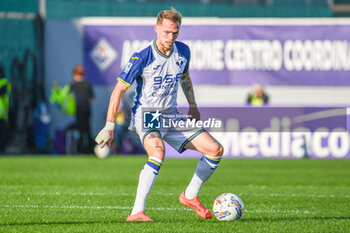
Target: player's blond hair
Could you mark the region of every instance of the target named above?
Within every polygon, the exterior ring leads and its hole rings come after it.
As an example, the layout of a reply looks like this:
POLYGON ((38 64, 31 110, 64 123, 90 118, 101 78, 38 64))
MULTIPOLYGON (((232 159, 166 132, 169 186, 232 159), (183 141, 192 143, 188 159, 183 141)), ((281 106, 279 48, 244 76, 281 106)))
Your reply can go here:
POLYGON ((163 20, 164 19, 168 19, 172 21, 178 25, 179 28, 181 25, 182 15, 174 8, 169 9, 171 10, 164 10, 159 13, 157 17, 157 25, 162 24, 163 20))

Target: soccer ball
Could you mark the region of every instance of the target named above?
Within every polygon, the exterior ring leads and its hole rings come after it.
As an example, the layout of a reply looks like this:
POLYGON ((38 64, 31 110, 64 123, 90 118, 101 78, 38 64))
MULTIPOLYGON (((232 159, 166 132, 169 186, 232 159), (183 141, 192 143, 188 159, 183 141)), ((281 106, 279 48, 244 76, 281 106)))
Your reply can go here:
POLYGON ((101 147, 101 144, 97 144, 94 149, 95 154, 98 158, 102 159, 107 157, 111 152, 111 151, 110 147, 106 144, 103 148, 99 148, 101 147))
POLYGON ((223 221, 231 221, 235 220, 240 219, 242 215, 244 210, 244 206, 242 200, 236 195, 232 193, 223 193, 216 198, 214 202, 213 209, 214 214, 217 219, 223 221))

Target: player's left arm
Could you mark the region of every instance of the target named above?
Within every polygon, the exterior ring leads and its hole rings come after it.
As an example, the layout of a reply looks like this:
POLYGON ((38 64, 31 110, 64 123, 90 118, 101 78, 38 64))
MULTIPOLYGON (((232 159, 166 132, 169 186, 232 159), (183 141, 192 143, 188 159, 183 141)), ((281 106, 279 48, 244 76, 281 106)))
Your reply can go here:
POLYGON ((190 77, 189 72, 187 72, 183 74, 180 79, 180 84, 182 88, 187 100, 189 104, 189 114, 191 117, 189 118, 199 120, 200 118, 200 113, 197 106, 195 99, 195 97, 192 82, 190 77))

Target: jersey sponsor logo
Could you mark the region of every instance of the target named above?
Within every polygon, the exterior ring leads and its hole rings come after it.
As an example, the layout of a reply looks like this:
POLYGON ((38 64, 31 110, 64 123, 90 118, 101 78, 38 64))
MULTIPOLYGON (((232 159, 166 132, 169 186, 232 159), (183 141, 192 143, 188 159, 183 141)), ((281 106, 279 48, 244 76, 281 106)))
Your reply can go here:
POLYGON ((139 57, 135 56, 136 57, 132 57, 132 60, 139 60, 139 57))
POLYGON ((130 70, 133 64, 130 62, 129 61, 124 70, 124 73, 128 73, 130 70))
POLYGON ((157 76, 153 78, 154 83, 153 86, 153 90, 164 89, 168 89, 172 88, 176 86, 180 77, 181 77, 182 73, 178 73, 177 75, 169 74, 165 75, 164 77, 160 76, 157 76))
POLYGON ((156 93, 158 92, 152 93, 152 97, 165 97, 170 95, 170 91, 166 91, 163 93, 156 93))

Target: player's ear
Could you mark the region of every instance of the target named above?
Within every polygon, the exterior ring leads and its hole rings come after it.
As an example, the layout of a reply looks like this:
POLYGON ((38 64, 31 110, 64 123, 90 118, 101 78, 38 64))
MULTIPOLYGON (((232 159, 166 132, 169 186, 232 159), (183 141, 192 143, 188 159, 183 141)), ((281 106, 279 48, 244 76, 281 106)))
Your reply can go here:
POLYGON ((156 24, 154 28, 157 33, 158 30, 158 24, 156 24))

